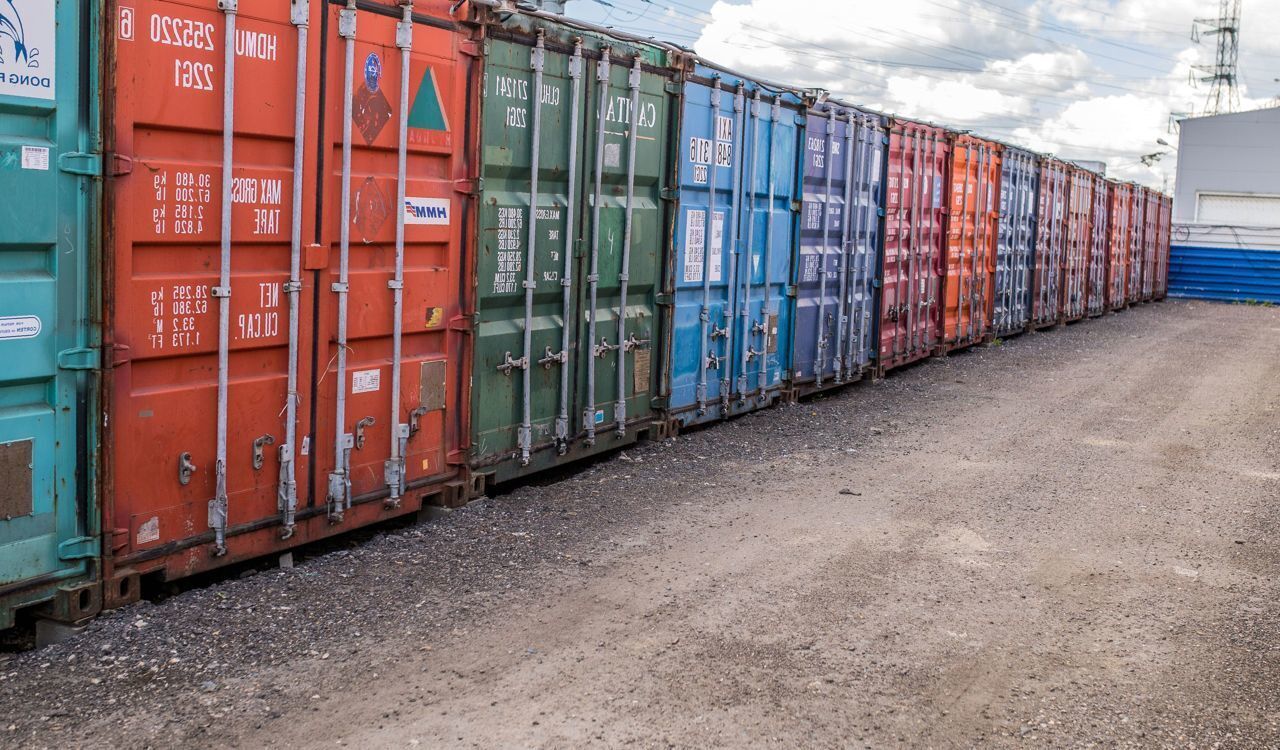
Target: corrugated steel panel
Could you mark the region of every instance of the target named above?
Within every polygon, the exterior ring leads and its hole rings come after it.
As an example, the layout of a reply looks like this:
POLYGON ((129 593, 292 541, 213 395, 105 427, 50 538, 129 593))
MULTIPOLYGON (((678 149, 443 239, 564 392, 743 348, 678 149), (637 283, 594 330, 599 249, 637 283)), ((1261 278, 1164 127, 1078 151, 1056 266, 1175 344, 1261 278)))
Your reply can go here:
POLYGON ((1086 313, 1091 316, 1101 316, 1106 310, 1108 246, 1108 221, 1109 199, 1107 181, 1099 175, 1089 174, 1090 209, 1088 220, 1088 275, 1086 287, 1086 313))
POLYGON ((1039 181, 1039 157, 1031 152, 1006 146, 1003 153, 1000 198, 999 242, 997 256, 993 321, 995 333, 1002 336, 1022 331, 1029 324, 1036 239, 1039 181))
POLYGON ((16 609, 47 602, 43 614, 70 621, 95 613, 100 603, 96 587, 88 583, 96 573, 98 514, 92 485, 96 454, 96 419, 90 417, 98 357, 96 326, 98 227, 97 176, 102 168, 97 117, 96 5, 69 0, 17 0, 6 5, 0 16, 26 35, 8 39, 0 28, 0 219, 0 433, 0 630, 12 625, 16 609))
POLYGON ((1161 195, 1160 237, 1159 241, 1155 287, 1155 299, 1162 299, 1167 295, 1168 287, 1169 260, 1172 229, 1172 197, 1167 195, 1161 195))
POLYGON ((859 378, 873 363, 875 355, 876 298, 880 269, 879 255, 887 133, 883 118, 829 103, 809 110, 804 157, 804 197, 795 271, 797 300, 793 381, 802 391, 835 385, 859 378))
POLYGON ((965 134, 950 136, 951 154, 949 181, 950 204, 947 214, 947 241, 945 251, 943 285, 943 349, 959 348, 979 343, 990 334, 993 314, 999 214, 998 198, 1001 174, 1001 145, 965 134))
POLYGON ((1093 220, 1095 183, 1101 178, 1093 172, 1071 165, 1068 174, 1068 214, 1066 252, 1062 262, 1062 320, 1067 321, 1080 320, 1088 311, 1088 298, 1089 286, 1093 279, 1093 254, 1095 238, 1093 231, 1093 220))
POLYGON ((1057 159, 1047 157, 1042 160, 1038 212, 1037 244, 1033 291, 1032 317, 1029 327, 1039 328, 1058 323, 1061 318, 1063 296, 1063 270, 1068 251, 1069 225, 1069 165, 1057 159))
POLYGON ((767 406, 780 396, 784 372, 790 368, 793 299, 785 294, 792 275, 791 245, 796 224, 792 204, 797 196, 796 158, 802 129, 796 121, 804 105, 796 95, 772 92, 761 83, 696 63, 683 85, 678 174, 679 206, 673 236, 674 317, 667 357, 670 381, 668 409, 682 425, 703 422, 767 406), (714 189, 713 221, 707 220, 714 189))
POLYGON ((1129 219, 1130 225, 1127 267, 1128 277, 1125 298, 1126 304, 1135 304, 1141 301, 1146 257, 1145 251, 1147 226, 1146 217, 1147 207, 1146 188, 1135 184, 1131 186, 1132 195, 1129 207, 1129 219))
POLYGON ((1258 228, 1189 224, 1173 225, 1173 240, 1170 252, 1168 286, 1168 296, 1233 301, 1252 301, 1280 303, 1280 228, 1258 228))
POLYGON ((930 356, 942 338, 941 277, 946 230, 945 226, 947 173, 950 157, 947 130, 896 118, 890 124, 889 164, 886 179, 886 212, 882 277, 879 368, 881 372, 930 356))
POLYGON ((1127 303, 1126 298, 1132 225, 1131 208, 1133 186, 1128 183, 1108 181, 1107 278, 1106 306, 1108 310, 1122 309, 1127 303))
POLYGON ((670 87, 679 71, 670 66, 666 49, 575 27, 547 17, 504 14, 486 19, 485 68, 481 124, 480 191, 474 279, 477 313, 469 463, 475 471, 498 482, 634 442, 656 417, 655 403, 662 381, 662 346, 668 312, 663 301, 665 248, 671 219, 663 192, 671 183, 678 89, 670 87))
POLYGON ((454 189, 465 175, 470 68, 463 35, 451 29, 447 0, 418 0, 412 22, 398 31, 403 9, 393 3, 362 3, 358 10, 312 1, 309 16, 275 0, 241 0, 234 9, 214 1, 140 0, 113 4, 111 149, 127 167, 110 179, 113 355, 111 373, 107 599, 115 605, 138 596, 137 577, 148 572, 172 579, 268 553, 417 509, 424 499, 459 492, 466 353, 460 290, 465 193, 454 189), (405 144, 406 180, 397 177, 401 136, 405 144), (401 72, 403 45, 410 45, 407 79, 401 72))

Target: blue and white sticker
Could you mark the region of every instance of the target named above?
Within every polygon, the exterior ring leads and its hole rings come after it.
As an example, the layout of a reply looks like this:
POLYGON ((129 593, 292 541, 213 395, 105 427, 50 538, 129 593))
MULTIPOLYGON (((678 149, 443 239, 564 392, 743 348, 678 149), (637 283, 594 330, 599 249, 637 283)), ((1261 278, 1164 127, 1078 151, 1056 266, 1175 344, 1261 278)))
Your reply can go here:
POLYGON ((404 205, 405 225, 448 225, 450 221, 450 200, 444 199, 405 196, 404 205))
POLYGON ((0 95, 19 96, 47 100, 55 99, 56 3, 49 0, 0 0, 0 95))
POLYGON ((380 59, 376 53, 370 53, 366 59, 364 66, 364 75, 366 88, 371 92, 377 92, 379 87, 382 69, 380 59))
POLYGON ((604 415, 604 410, 597 410, 594 414, 594 423, 598 425, 603 423, 605 418, 604 415))
POLYGON ((39 335, 42 330, 42 322, 38 316, 9 316, 0 318, 0 340, 30 339, 39 335))

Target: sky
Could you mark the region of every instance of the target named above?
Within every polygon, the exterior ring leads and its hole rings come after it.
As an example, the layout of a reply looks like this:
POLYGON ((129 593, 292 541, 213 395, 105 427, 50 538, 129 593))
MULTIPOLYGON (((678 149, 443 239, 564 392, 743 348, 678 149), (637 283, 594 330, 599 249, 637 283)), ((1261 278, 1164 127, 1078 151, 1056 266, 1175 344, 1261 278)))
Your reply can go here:
MULTIPOLYGON (((840 99, 882 111, 945 124, 1068 158, 1106 161, 1109 175, 1171 190, 1176 167, 1176 149, 1157 144, 1159 138, 1177 146, 1176 128, 1170 118, 1204 113, 1209 87, 1192 66, 1214 63, 1216 36, 1192 41, 1193 20, 1217 16, 1220 0, 569 0, 568 15, 637 34, 671 40, 734 70, 803 88, 822 87, 840 99), (1141 163, 1142 155, 1162 153, 1151 167, 1141 163)), ((1240 42, 1241 110, 1280 104, 1280 0, 1243 0, 1240 42)))

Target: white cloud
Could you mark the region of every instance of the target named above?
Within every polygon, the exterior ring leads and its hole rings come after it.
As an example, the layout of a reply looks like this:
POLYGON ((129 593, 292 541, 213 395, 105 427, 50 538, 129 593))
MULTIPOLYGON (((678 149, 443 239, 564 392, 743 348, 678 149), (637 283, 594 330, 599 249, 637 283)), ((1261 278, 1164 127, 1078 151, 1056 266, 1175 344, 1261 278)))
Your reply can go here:
MULTIPOLYGON (((896 0, 890 3, 864 3, 845 0, 752 0, 736 4, 717 0, 694 48, 703 56, 751 74, 804 87, 823 87, 841 98, 889 112, 947 123, 1071 158, 1106 160, 1114 175, 1157 185, 1173 173, 1174 155, 1170 152, 1152 169, 1139 165, 1139 157, 1160 150, 1156 138, 1174 140, 1169 131, 1169 114, 1202 107, 1206 89, 1192 86, 1192 66, 1212 59, 1212 48, 1190 41, 1191 18, 1217 11, 1211 0, 1042 0, 977 3, 966 0, 896 0)), ((1280 34, 1264 34, 1261 30, 1280 28, 1280 1, 1246 2, 1240 61, 1261 60, 1245 81, 1280 76, 1280 55, 1269 63, 1261 50, 1280 49, 1280 34), (1251 52, 1250 41, 1266 37, 1251 52)), ((1246 108, 1264 103, 1267 93, 1245 101, 1246 108)))

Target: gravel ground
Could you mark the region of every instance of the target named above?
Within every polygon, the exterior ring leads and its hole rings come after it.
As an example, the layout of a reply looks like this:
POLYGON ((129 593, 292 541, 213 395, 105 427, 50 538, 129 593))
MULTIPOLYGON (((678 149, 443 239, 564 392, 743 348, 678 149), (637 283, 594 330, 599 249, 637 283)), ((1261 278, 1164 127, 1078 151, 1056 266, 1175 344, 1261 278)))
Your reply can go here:
POLYGON ((575 473, 478 502, 439 521, 391 529, 318 552, 291 569, 266 569, 109 614, 69 642, 38 651, 0 655, 0 743, 22 747, 324 746, 953 747, 1280 747, 1280 547, 1280 309, 1168 302, 920 364, 883 380, 627 451, 575 473))

